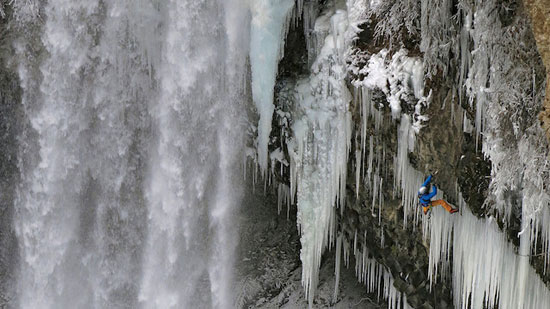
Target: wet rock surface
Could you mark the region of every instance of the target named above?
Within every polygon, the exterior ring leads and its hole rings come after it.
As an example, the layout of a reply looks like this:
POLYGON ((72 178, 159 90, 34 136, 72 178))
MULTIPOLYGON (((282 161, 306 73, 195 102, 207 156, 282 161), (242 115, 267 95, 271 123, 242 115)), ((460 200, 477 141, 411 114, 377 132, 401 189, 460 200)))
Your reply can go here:
MULTIPOLYGON (((405 293, 409 304, 415 308, 445 308, 452 304, 452 299, 449 282, 440 283, 431 287, 428 275, 429 244, 424 242, 420 226, 410 222, 405 226, 402 201, 394 197, 394 155, 397 151, 397 120, 392 121, 388 104, 380 94, 374 96, 384 114, 384 125, 377 133, 372 125, 367 131, 377 136, 376 141, 381 143, 376 147, 385 148, 385 157, 381 159, 384 201, 381 207, 372 204, 372 192, 365 187, 361 188, 357 197, 353 168, 349 167, 347 201, 344 213, 339 218, 345 241, 352 245, 356 236, 358 238, 357 243, 364 243, 372 257, 389 269, 394 277, 394 285, 398 291, 405 293)), ((426 132, 421 130, 414 153, 408 154, 419 170, 430 172, 440 171, 436 179, 436 184, 444 189, 455 187, 447 176, 456 175, 456 167, 451 166, 450 170, 443 170, 453 163, 445 158, 450 157, 460 157, 460 151, 450 146, 455 144, 448 141, 454 137, 443 130, 449 126, 434 113, 434 122, 439 120, 440 125, 426 132), (448 145, 441 148, 442 144, 448 145)), ((429 109, 440 110, 441 106, 433 102, 429 109)), ((442 113, 450 116, 450 111, 443 110, 442 113)))
POLYGON ((366 205, 352 204, 346 209, 342 218, 343 235, 349 240, 354 240, 355 230, 366 231, 367 238, 362 235, 357 235, 359 243, 365 243, 372 257, 387 267, 392 272, 396 289, 406 294, 408 303, 415 308, 425 306, 437 308, 446 308, 445 304, 452 303, 451 292, 446 284, 438 284, 433 286, 430 293, 430 284, 428 276, 428 246, 422 239, 422 233, 412 223, 404 229, 402 218, 403 214, 399 199, 385 202, 379 219, 378 211, 374 215, 366 205))

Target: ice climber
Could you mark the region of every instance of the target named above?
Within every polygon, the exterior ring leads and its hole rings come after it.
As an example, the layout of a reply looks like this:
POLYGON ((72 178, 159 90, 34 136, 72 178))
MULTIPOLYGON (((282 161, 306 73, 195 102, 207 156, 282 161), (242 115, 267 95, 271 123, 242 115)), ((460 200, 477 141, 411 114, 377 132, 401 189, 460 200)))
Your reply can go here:
POLYGON ((458 212, 458 208, 452 206, 444 200, 442 199, 431 201, 431 200, 437 193, 437 187, 433 184, 433 190, 430 194, 429 186, 430 187, 432 179, 432 175, 429 175, 418 192, 418 196, 421 206, 422 204, 424 214, 426 214, 430 211, 432 207, 441 206, 450 213, 458 212))

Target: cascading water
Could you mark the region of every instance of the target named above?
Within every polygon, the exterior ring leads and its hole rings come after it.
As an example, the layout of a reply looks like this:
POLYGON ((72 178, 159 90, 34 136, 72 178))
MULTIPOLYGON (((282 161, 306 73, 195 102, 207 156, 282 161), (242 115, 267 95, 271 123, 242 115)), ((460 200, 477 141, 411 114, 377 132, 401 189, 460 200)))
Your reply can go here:
POLYGON ((231 215, 239 202, 242 156, 245 64, 242 40, 247 34, 237 30, 248 27, 246 9, 239 1, 184 0, 180 1, 78 1, 52 0, 47 3, 16 1, 14 6, 21 37, 15 42, 26 124, 21 134, 19 167, 22 175, 16 198, 14 223, 19 244, 19 263, 16 306, 23 308, 224 308, 233 306, 230 288, 232 280, 233 256, 237 241, 235 220, 231 215))
POLYGON ((222 5, 214 1, 169 1, 167 20, 171 21, 166 26, 166 44, 163 54, 163 63, 160 70, 160 104, 154 107, 154 121, 158 126, 158 144, 151 160, 151 176, 147 191, 147 198, 150 203, 150 230, 145 258, 144 279, 139 298, 151 307, 168 308, 176 307, 197 308, 203 305, 222 307, 230 301, 227 280, 230 255, 235 243, 228 225, 229 207, 235 194, 229 188, 231 175, 226 171, 236 164, 231 157, 240 145, 227 143, 226 131, 231 133, 231 120, 227 118, 235 112, 227 102, 224 79, 224 55, 218 51, 227 49, 224 30, 216 21, 223 20, 222 5), (206 292, 210 286, 211 298, 206 292))

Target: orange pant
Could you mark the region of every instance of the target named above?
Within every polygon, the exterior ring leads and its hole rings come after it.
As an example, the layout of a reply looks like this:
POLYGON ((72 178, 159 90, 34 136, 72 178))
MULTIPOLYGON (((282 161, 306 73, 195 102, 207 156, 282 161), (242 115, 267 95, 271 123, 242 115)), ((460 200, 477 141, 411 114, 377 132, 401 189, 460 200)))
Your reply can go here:
POLYGON ((457 212, 455 211, 451 205, 446 202, 445 200, 440 199, 438 200, 431 201, 430 205, 428 206, 423 206, 423 211, 425 215, 431 207, 440 206, 441 206, 446 210, 451 213, 457 212))

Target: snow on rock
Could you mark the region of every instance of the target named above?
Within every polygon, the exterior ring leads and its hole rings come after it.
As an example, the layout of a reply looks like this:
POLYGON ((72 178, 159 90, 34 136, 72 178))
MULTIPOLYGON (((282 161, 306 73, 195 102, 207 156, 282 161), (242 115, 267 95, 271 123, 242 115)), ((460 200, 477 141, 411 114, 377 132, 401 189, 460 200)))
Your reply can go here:
MULTIPOLYGON (((544 252, 550 245, 550 195, 546 186, 550 180, 550 166, 548 142, 543 138, 544 132, 535 117, 543 99, 544 85, 540 80, 540 66, 537 62, 538 56, 537 51, 528 44, 523 43, 529 31, 528 21, 525 17, 519 18, 514 25, 515 31, 509 31, 509 27, 504 27, 495 8, 501 4, 497 1, 483 1, 480 5, 464 7, 465 13, 460 38, 461 58, 460 86, 464 87, 471 106, 475 109, 474 125, 477 143, 486 157, 490 159, 492 167, 488 196, 486 205, 493 210, 506 225, 510 224, 513 212, 522 213, 522 229, 527 235, 519 235, 520 239, 527 236, 529 244, 524 250, 531 251, 542 237, 544 252), (514 203, 509 199, 510 193, 517 195, 521 202, 514 203)), ((550 260, 550 254, 545 253, 546 268, 550 260)))
POLYGON ((250 2, 252 15, 250 46, 250 57, 252 80, 252 91, 253 99, 259 115, 257 148, 258 154, 258 162, 264 174, 266 173, 268 162, 268 146, 274 108, 273 100, 274 98, 274 88, 277 74, 278 64, 283 55, 285 41, 294 6, 294 0, 255 0, 250 2))
POLYGON ((423 94, 424 86, 424 70, 422 60, 417 58, 407 56, 408 52, 404 49, 401 49, 393 55, 386 49, 382 49, 379 53, 372 55, 368 61, 368 64, 360 69, 351 67, 350 70, 357 75, 364 75, 365 79, 353 81, 356 87, 363 86, 372 89, 376 88, 382 90, 386 96, 392 111, 393 118, 399 118, 401 111, 401 101, 405 99, 405 95, 412 94, 421 103, 427 101, 423 94))

